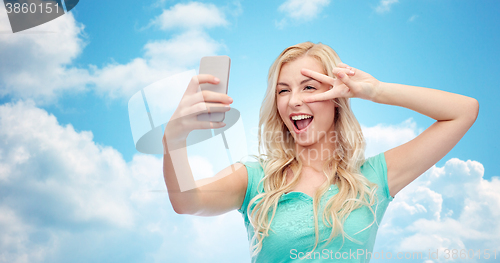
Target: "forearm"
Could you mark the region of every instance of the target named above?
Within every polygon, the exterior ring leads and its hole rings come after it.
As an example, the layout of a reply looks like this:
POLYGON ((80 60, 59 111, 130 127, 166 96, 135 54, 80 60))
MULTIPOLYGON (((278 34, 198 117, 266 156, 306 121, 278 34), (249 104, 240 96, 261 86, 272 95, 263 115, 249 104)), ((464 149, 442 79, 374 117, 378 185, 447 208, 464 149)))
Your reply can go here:
POLYGON ((475 99, 462 95, 434 89, 399 84, 379 82, 381 84, 377 87, 372 102, 404 107, 415 111, 425 115, 438 121, 444 121, 462 119, 475 120, 478 109, 478 103, 475 99))
POLYGON ((186 146, 184 141, 184 147, 169 151, 164 140, 165 155, 164 153, 163 170, 164 178, 168 192, 170 201, 175 211, 180 214, 189 214, 196 210, 200 202, 198 190, 195 186, 195 181, 189 165, 187 154, 186 146))
POLYGON ((164 158, 164 178, 168 190, 171 203, 175 211, 179 214, 187 214, 201 216, 212 216, 219 215, 232 210, 240 208, 245 196, 248 181, 247 172, 243 164, 234 164, 224 169, 212 177, 199 180, 195 182, 192 173, 187 156, 186 144, 184 140, 184 146, 176 150, 165 151, 164 158))

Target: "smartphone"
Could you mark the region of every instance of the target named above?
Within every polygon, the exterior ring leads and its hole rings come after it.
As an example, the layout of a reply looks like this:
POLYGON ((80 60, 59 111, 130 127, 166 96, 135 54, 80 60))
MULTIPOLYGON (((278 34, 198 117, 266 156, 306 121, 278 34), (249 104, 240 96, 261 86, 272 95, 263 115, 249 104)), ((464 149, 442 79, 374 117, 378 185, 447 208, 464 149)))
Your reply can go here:
MULTIPOLYGON (((200 84, 200 90, 210 90, 216 92, 223 93, 227 94, 228 88, 229 75, 230 67, 230 58, 227 56, 205 56, 207 57, 202 57, 200 63, 199 74, 209 74, 214 76, 220 79, 219 83, 215 85, 206 83, 204 84, 200 84)), ((216 112, 214 113, 204 113, 197 116, 199 121, 203 121, 220 122, 224 120, 225 116, 225 112, 216 112)))

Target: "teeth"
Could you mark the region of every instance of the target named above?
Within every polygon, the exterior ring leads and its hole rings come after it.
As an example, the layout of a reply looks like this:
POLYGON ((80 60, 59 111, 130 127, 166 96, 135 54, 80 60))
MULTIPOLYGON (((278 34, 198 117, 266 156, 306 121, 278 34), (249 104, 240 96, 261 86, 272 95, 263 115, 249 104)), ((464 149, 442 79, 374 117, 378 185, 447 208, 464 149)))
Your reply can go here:
POLYGON ((308 115, 295 115, 297 116, 292 116, 292 120, 297 121, 295 120, 300 120, 310 118, 312 118, 312 116, 308 115))

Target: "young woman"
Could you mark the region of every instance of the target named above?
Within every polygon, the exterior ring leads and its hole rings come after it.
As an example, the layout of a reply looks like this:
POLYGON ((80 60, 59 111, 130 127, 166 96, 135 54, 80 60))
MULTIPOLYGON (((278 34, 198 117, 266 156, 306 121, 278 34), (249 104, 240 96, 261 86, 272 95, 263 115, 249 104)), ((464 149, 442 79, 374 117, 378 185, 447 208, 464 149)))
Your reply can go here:
POLYGON ((181 193, 177 180, 193 180, 185 149, 185 139, 191 130, 223 127, 223 123, 198 122, 196 116, 202 108, 208 111, 227 111, 233 100, 226 95, 207 91, 196 92, 199 83, 215 83, 219 80, 209 75, 199 75, 193 78, 180 104, 165 131, 164 175, 171 202, 176 213, 208 216, 221 214, 236 209, 243 214, 248 232, 253 262, 285 262, 306 258, 320 261, 341 259, 348 262, 368 262, 372 251, 378 226, 389 203, 398 192, 437 162, 454 147, 475 121, 479 108, 477 99, 433 89, 380 82, 369 74, 342 63, 336 53, 329 46, 305 42, 285 49, 270 68, 266 95, 260 111, 259 134, 260 155, 257 162, 239 163, 227 168, 210 180, 195 183, 202 186, 181 193), (359 125, 350 107, 349 98, 360 98, 379 103, 404 107, 433 118, 436 122, 411 141, 368 159, 364 157, 365 142, 359 125))

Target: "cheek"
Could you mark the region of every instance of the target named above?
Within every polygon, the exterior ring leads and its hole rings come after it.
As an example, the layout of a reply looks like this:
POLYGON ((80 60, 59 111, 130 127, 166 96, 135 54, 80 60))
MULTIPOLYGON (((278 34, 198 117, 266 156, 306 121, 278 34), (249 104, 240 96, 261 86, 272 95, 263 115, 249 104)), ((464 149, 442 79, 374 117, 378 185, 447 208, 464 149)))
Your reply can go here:
POLYGON ((309 106, 314 115, 314 118, 320 120, 320 123, 326 125, 333 121, 334 118, 335 106, 334 102, 328 101, 324 101, 322 102, 318 102, 309 104, 309 106))
POLYGON ((285 102, 282 100, 277 100, 277 104, 276 104, 278 112, 282 119, 283 121, 286 114, 286 102, 285 102))
POLYGON ((310 109, 318 113, 324 113, 326 114, 330 112, 331 111, 333 115, 333 112, 335 105, 333 101, 318 101, 320 102, 309 103, 308 105, 310 109))

